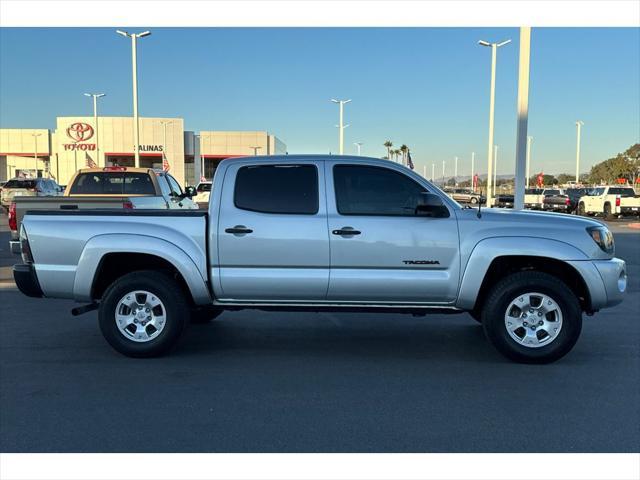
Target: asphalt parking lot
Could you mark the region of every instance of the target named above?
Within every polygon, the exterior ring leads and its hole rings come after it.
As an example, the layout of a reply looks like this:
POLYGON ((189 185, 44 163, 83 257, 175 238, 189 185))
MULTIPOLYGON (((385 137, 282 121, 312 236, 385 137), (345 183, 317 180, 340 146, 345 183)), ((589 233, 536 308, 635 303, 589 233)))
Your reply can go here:
POLYGON ((636 452, 640 450, 640 232, 629 228, 628 222, 612 222, 618 256, 627 261, 630 279, 627 299, 619 306, 585 318, 582 336, 572 352, 557 363, 544 366, 518 365, 505 360, 485 340, 480 326, 467 315, 415 317, 408 315, 266 313, 253 311, 227 312, 208 325, 192 325, 177 351, 167 358, 140 360, 126 358, 113 351, 100 336, 95 312, 79 317, 70 316, 71 301, 29 299, 18 292, 9 277, 10 266, 19 260, 8 252, 8 235, 4 218, 0 228, 0 452, 585 452, 636 452))

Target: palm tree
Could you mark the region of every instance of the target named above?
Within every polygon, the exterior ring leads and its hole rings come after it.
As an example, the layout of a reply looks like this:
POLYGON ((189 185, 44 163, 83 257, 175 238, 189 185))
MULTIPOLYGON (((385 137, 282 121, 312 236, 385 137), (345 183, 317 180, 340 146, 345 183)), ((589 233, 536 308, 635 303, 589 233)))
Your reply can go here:
POLYGON ((395 160, 397 163, 398 159, 398 156, 402 153, 400 149, 395 149, 393 153, 395 154, 395 160))
POLYGON ((384 146, 387 148, 388 156, 387 154, 387 159, 391 160, 391 148, 393 145, 391 141, 392 140, 387 140, 384 142, 384 146))
POLYGON ((405 164, 406 164, 406 157, 408 150, 408 149, 407 145, 403 144, 402 144, 400 148, 400 150, 402 154, 402 163, 405 164))

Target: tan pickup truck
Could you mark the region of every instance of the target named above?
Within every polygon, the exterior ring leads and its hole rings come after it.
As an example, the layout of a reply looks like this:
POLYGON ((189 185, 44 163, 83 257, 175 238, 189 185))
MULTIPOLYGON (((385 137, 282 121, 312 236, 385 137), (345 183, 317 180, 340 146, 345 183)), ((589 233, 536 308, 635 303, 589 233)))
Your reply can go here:
POLYGON ((189 186, 184 193, 178 182, 169 173, 146 168, 114 167, 92 168, 78 170, 69 183, 63 195, 58 197, 15 197, 9 208, 9 225, 11 232, 10 246, 13 253, 20 253, 19 236, 20 227, 24 214, 28 211, 42 210, 121 209, 198 209, 198 204, 191 200, 196 190, 189 186))

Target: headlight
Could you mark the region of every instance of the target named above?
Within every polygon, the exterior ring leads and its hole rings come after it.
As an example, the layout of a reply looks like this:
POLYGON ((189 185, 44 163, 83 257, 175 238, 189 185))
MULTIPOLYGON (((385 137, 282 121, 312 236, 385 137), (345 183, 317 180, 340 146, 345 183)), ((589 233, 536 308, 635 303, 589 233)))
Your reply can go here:
POLYGON ((609 229, 604 226, 600 226, 596 227, 589 227, 586 229, 588 233, 594 241, 602 250, 608 254, 614 255, 614 241, 613 236, 609 229))

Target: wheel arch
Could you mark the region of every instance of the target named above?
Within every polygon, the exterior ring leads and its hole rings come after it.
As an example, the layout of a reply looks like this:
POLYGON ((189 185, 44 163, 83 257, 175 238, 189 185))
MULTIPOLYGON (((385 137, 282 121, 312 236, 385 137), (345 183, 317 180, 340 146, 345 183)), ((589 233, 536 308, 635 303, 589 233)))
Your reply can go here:
POLYGON ((473 311, 481 306, 489 291, 498 279, 515 272, 529 270, 536 270, 551 274, 561 279, 577 292, 581 306, 587 312, 591 311, 591 296, 588 286, 579 271, 568 262, 588 260, 584 253, 571 245, 555 240, 524 237, 520 238, 509 238, 503 237, 481 241, 474 249, 469 257, 463 272, 456 307, 473 311))
POLYGON ((107 286, 114 280, 127 273, 142 270, 157 270, 171 272, 195 305, 211 304, 211 298, 206 280, 202 276, 193 259, 186 253, 175 245, 159 238, 147 236, 114 234, 93 237, 85 246, 79 259, 74 284, 74 299, 81 301, 93 301, 100 298, 107 286))

